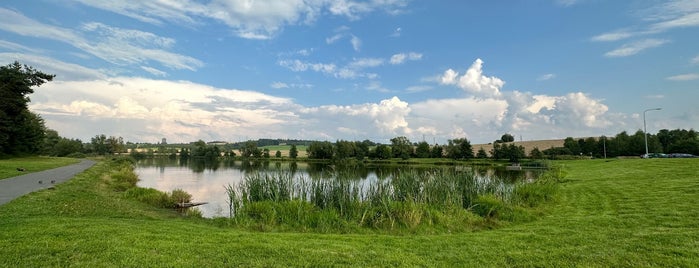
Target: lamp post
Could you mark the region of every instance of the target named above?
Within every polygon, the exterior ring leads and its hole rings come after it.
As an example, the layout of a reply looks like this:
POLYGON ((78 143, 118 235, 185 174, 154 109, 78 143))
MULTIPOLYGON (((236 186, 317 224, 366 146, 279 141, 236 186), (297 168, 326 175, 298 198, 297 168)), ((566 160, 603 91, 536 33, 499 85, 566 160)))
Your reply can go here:
POLYGON ((651 108, 653 109, 648 109, 644 110, 643 114, 644 132, 645 151, 646 152, 645 157, 648 157, 648 145, 647 140, 646 121, 646 112, 651 111, 661 110, 661 108, 651 108))

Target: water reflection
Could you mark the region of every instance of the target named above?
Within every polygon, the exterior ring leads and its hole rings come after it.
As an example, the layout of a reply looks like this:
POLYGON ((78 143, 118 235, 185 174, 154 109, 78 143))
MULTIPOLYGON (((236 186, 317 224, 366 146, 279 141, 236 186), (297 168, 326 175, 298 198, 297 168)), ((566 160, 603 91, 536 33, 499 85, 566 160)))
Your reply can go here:
POLYGON ((163 191, 171 191, 175 189, 182 189, 193 195, 194 202, 209 202, 209 204, 198 207, 201 211, 204 217, 223 217, 228 216, 228 207, 225 186, 237 184, 244 179, 246 173, 259 172, 276 172, 282 170, 290 173, 296 178, 305 178, 313 180, 332 179, 353 180, 363 184, 379 180, 386 180, 402 172, 410 172, 419 174, 437 169, 447 169, 457 172, 464 172, 473 170, 478 176, 485 178, 496 178, 506 183, 512 183, 518 180, 532 181, 542 172, 533 170, 517 171, 510 171, 488 167, 453 166, 443 167, 410 166, 402 165, 367 165, 362 163, 346 164, 332 164, 313 162, 275 161, 235 161, 231 159, 225 159, 214 161, 200 161, 193 159, 182 161, 178 159, 160 158, 138 160, 136 171, 140 179, 138 186, 143 187, 153 188, 163 191))

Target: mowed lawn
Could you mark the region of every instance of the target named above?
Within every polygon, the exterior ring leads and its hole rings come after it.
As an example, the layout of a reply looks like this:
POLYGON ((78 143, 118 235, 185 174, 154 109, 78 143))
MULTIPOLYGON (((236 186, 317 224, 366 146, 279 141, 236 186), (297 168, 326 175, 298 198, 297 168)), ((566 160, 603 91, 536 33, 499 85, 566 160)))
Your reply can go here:
POLYGON ((81 161, 79 159, 71 158, 47 157, 22 157, 24 158, 0 159, 0 179, 23 175, 32 172, 36 172, 59 167, 77 163, 81 161))
POLYGON ((482 267, 532 266, 557 267, 581 266, 586 267, 646 267, 651 266, 698 267, 699 261, 699 159, 615 159, 608 160, 557 161, 568 174, 561 183, 558 200, 544 209, 544 214, 536 221, 505 225, 499 228, 468 233, 398 235, 366 234, 263 233, 216 226, 211 220, 182 218, 166 210, 153 209, 122 197, 104 186, 101 178, 109 167, 109 162, 102 162, 74 179, 51 190, 31 194, 0 207, 0 267, 37 267, 58 266, 119 267, 290 266, 336 266, 359 267, 373 266, 482 267))

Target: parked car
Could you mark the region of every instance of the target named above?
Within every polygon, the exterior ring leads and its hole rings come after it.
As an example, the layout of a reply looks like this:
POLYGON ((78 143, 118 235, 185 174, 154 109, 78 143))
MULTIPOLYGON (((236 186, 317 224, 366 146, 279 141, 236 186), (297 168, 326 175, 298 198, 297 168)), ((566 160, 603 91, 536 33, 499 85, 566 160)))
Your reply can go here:
POLYGON ((650 154, 645 154, 641 155, 641 158, 667 158, 668 156, 668 155, 661 153, 648 153, 650 154))
POLYGON ((673 154, 668 154, 668 157, 671 158, 692 158, 697 157, 691 154, 681 153, 671 153, 673 154))

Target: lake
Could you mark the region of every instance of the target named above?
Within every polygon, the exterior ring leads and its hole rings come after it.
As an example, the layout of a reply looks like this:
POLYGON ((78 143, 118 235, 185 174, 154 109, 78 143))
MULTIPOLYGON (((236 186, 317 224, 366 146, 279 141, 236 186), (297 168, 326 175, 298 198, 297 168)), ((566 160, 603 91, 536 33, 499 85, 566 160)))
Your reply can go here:
POLYGON ((530 181, 534 180, 542 172, 537 170, 511 171, 489 167, 449 166, 420 167, 405 165, 401 166, 391 165, 335 165, 324 163, 280 161, 235 161, 231 160, 209 161, 193 161, 181 162, 175 159, 161 158, 140 160, 137 163, 135 171, 139 177, 138 186, 169 192, 175 189, 181 189, 191 194, 194 202, 208 202, 208 204, 196 207, 201 211, 203 216, 208 218, 229 216, 228 197, 225 187, 229 185, 234 186, 242 181, 247 174, 259 172, 276 172, 280 171, 291 172, 296 179, 337 179, 354 180, 362 184, 368 184, 381 180, 390 180, 396 173, 408 170, 412 172, 425 172, 436 169, 451 169, 457 172, 475 171, 476 175, 486 180, 500 180, 504 186, 521 180, 530 181))

